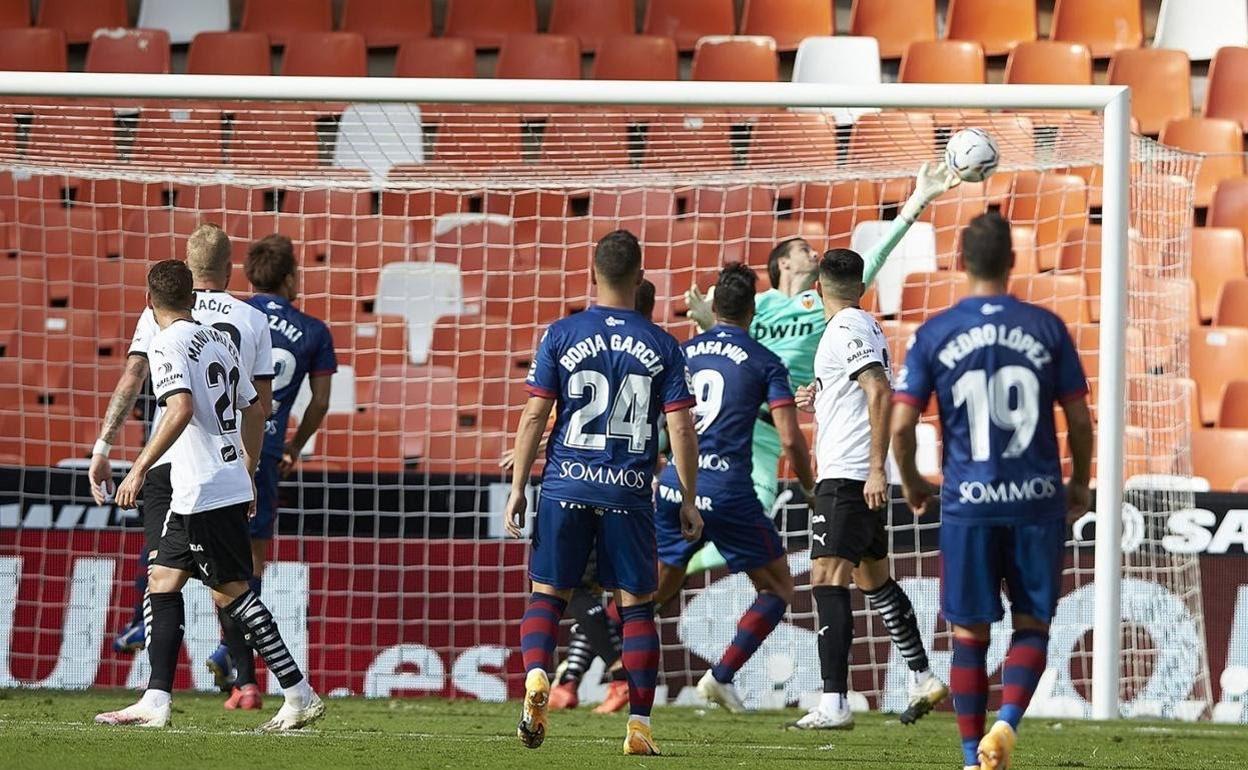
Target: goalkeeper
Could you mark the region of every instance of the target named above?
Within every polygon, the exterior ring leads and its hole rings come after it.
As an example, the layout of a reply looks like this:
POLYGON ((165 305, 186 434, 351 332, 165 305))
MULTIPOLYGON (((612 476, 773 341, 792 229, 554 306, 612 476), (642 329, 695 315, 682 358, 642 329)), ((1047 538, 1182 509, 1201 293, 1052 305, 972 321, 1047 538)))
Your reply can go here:
MULTIPOLYGON (((826 324, 821 296, 814 288, 820 256, 803 238, 793 238, 779 243, 768 256, 768 272, 772 288, 757 295, 755 317, 749 329, 750 335, 781 358, 789 372, 793 388, 813 382, 814 355, 826 324)), ((937 164, 924 164, 917 175, 915 189, 886 235, 864 254, 864 282, 869 288, 886 260, 928 205, 962 180, 942 162, 937 164)), ((782 444, 768 408, 764 405, 754 426, 752 479, 755 492, 766 511, 773 510, 778 493, 778 470, 782 444)), ((715 324, 712 309, 713 287, 705 295, 694 285, 686 294, 690 317, 703 331, 715 324)), ((709 544, 691 559, 688 570, 690 574, 724 565, 722 557, 709 544)))

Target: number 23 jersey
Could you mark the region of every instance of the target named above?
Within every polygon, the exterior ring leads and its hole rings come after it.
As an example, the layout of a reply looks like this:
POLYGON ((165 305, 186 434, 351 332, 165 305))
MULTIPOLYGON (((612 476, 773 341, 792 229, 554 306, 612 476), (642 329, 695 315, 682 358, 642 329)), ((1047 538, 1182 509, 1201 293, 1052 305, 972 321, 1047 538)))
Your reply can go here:
POLYGON ((895 387, 894 399, 924 409, 933 392, 937 394, 943 441, 942 517, 986 524, 1024 523, 1065 516, 1065 501, 1054 415, 1054 403, 1083 398, 1089 390, 1075 346, 1063 321, 1050 311, 1008 296, 970 297, 919 326, 895 387))
POLYGON ((226 332, 186 320, 178 320, 152 338, 149 351, 154 393, 161 407, 175 394, 189 393, 193 406, 192 420, 165 454, 171 464, 172 497, 169 510, 179 514, 192 514, 250 501, 252 497, 251 479, 246 467, 240 434, 241 418, 238 412, 256 400, 257 392, 242 371, 239 353, 226 332))
POLYGON ((688 408, 694 404, 683 353, 673 337, 632 310, 595 306, 552 324, 540 342, 525 385, 532 395, 556 400, 556 419, 547 450, 542 494, 553 499, 618 510, 653 509, 652 478, 657 460, 658 414, 688 408))

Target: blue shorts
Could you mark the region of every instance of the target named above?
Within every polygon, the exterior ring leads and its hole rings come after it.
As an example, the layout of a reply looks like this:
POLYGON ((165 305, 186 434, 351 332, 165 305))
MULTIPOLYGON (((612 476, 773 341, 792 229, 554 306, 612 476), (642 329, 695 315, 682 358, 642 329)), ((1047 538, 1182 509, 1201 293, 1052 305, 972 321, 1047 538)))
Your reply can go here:
POLYGON ((607 590, 620 589, 636 595, 652 594, 657 588, 657 558, 653 511, 647 510, 608 510, 542 496, 539 500, 533 531, 529 575, 533 581, 562 589, 574 589, 582 585, 591 551, 596 548, 598 583, 607 590))
POLYGON ((1005 616, 1000 591, 1003 583, 1012 613, 1029 615, 1045 623, 1052 621, 1060 595, 1066 538, 1066 522, 1061 518, 1032 523, 1012 524, 976 524, 950 520, 942 521, 940 529, 941 573, 941 608, 947 622, 963 626, 997 622, 1005 616))
POLYGON ((714 544, 732 572, 744 572, 764 566, 785 554, 783 543, 772 520, 768 518, 752 487, 736 492, 709 489, 705 495, 699 494, 699 501, 708 503, 698 506, 704 521, 703 537, 697 542, 688 542, 682 537, 680 523, 680 503, 675 502, 680 492, 661 484, 657 498, 656 523, 659 558, 663 563, 684 568, 697 551, 708 541, 714 544))
POLYGON ((278 466, 281 458, 262 455, 255 476, 257 498, 256 503, 256 516, 250 520, 250 535, 253 539, 268 540, 273 538, 279 504, 278 489, 280 478, 278 466))

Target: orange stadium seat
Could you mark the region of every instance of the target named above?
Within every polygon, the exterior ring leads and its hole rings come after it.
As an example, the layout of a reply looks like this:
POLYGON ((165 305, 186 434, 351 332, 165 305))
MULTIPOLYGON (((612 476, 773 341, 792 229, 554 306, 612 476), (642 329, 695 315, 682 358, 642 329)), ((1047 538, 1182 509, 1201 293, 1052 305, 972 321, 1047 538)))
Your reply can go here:
POLYGON ((410 38, 424 38, 432 35, 432 0, 404 0, 400 3, 393 0, 344 0, 340 30, 362 34, 369 48, 396 47, 410 38))
POLYGON ((368 56, 364 37, 358 33, 348 32, 297 32, 289 35, 283 54, 280 74, 287 76, 344 76, 363 77, 368 75, 368 56))
POLYGON ((1139 48, 1143 41, 1143 20, 1140 0, 1056 0, 1050 36, 1052 40, 1078 42, 1090 48, 1093 56, 1099 59, 1108 58, 1121 50, 1139 48))
POLYGON ((28 27, 31 22, 31 5, 30 0, 0 0, 0 29, 11 29, 28 27))
POLYGON ((1190 152, 1204 154, 1195 186, 1195 206, 1207 207, 1211 201, 1214 189, 1225 179, 1243 176, 1245 171, 1243 158, 1244 146, 1241 126, 1236 121, 1196 117, 1171 120, 1161 132, 1159 140, 1163 144, 1190 152))
POLYGON ((1248 47, 1226 47, 1219 50, 1211 63, 1203 111, 1204 117, 1232 119, 1240 123, 1244 131, 1248 134, 1248 97, 1242 85, 1248 80, 1248 47))
POLYGON ((1049 41, 1029 41, 1020 43, 1011 50, 1006 65, 1005 82, 1011 84, 1056 84, 1091 85, 1093 81, 1092 57, 1088 48, 1080 43, 1049 41))
POLYGON ((946 18, 946 38, 960 40, 974 40, 980 42, 988 56, 996 56, 1008 54, 1016 44, 1037 40, 1037 12, 1035 0, 949 0, 946 18))
POLYGON ((577 37, 584 52, 594 52, 604 38, 622 35, 632 35, 635 31, 635 0, 553 0, 548 31, 553 34, 570 35, 577 37))
POLYGON ((691 153, 696 149, 698 170, 724 169, 731 168, 735 163, 735 156, 730 137, 732 129, 731 120, 716 116, 677 114, 664 114, 650 122, 646 138, 644 165, 658 167, 690 168, 691 153))
POLYGON ((1088 300, 1088 289, 1082 276, 1074 275, 1049 274, 1035 274, 1012 277, 1010 283, 1010 293, 1021 299, 1048 309, 1056 314, 1069 324, 1084 324, 1092 320, 1088 300))
MULTIPOLYGON (((1089 299, 1089 307, 1093 321, 1099 321, 1101 274, 1102 231, 1100 225, 1084 225, 1067 231, 1062 238, 1056 269, 1060 273, 1077 276, 1083 279, 1086 286, 1086 295, 1089 299)), ((1142 268, 1146 263, 1146 252, 1137 234, 1133 232, 1129 236, 1129 264, 1142 268)))
POLYGON ((676 44, 671 37, 647 35, 607 36, 600 41, 591 70, 591 78, 606 80, 654 80, 669 81, 678 79, 679 60, 676 44))
POLYGON ((62 30, 69 44, 89 43, 97 29, 125 28, 130 26, 127 0, 40 0, 35 26, 43 28, 54 28, 62 30))
POLYGON ((742 35, 772 37, 780 51, 794 51, 805 37, 828 36, 836 34, 834 5, 824 0, 746 0, 739 30, 742 35))
POLYGON ((555 113, 548 118, 542 140, 542 161, 563 168, 627 168, 629 164, 629 119, 622 114, 607 112, 586 112, 575 111, 555 113))
POLYGON ((820 183, 807 183, 790 188, 781 188, 777 196, 776 209, 778 214, 784 215, 807 221, 817 221, 821 228, 820 234, 827 238, 827 247, 848 247, 855 227, 861 222, 880 219, 880 203, 878 185, 868 181, 848 181, 830 184, 820 183))
POLYGON ((1138 123, 1140 132, 1149 135, 1157 135, 1169 120, 1190 118, 1192 111, 1191 80, 1191 65, 1186 53, 1178 50, 1152 49, 1126 49, 1114 54, 1109 67, 1108 80, 1111 85, 1126 85, 1132 87, 1132 115, 1138 123))
POLYGON ((443 35, 470 38, 478 49, 497 49, 506 36, 516 34, 529 34, 537 32, 537 14, 534 0, 448 0, 443 35))
MULTIPOLYGON (((964 182, 933 201, 924 212, 921 219, 931 223, 935 231, 936 241, 936 254, 939 266, 943 269, 957 269, 960 232, 975 217, 986 211, 988 203, 985 184, 964 182)), ((1016 262, 1015 273, 1019 267, 1016 262)))
POLYGON ((67 67, 67 43, 64 32, 59 29, 27 28, 0 29, 0 69, 7 71, 65 71, 67 67))
POLYGON ((187 74, 255 75, 272 75, 272 67, 269 36, 262 32, 202 32, 195 35, 189 48, 186 68, 187 74))
POLYGON ((1225 388, 1217 422, 1217 427, 1243 429, 1248 428, 1248 380, 1235 380, 1228 383, 1225 388))
POLYGON ((88 46, 84 70, 90 72, 117 73, 165 74, 171 71, 170 39, 167 32, 163 30, 132 29, 128 30, 111 30, 97 33, 88 46))
POLYGON ((142 312, 146 304, 146 279, 148 264, 143 262, 120 260, 94 260, 89 263, 80 263, 75 266, 69 300, 70 309, 94 311, 102 315, 111 315, 134 319, 142 312))
POLYGON ((581 75, 581 53, 579 41, 575 36, 550 34, 516 34, 505 37, 500 48, 495 76, 499 78, 534 79, 579 79, 581 75))
POLYGON ((1224 283, 1219 294, 1217 306, 1213 320, 1214 325, 1220 327, 1229 326, 1233 327, 1248 328, 1248 278, 1238 278, 1224 283))
POLYGON ((1212 320, 1217 308, 1221 289, 1226 282, 1248 277, 1245 270, 1244 237, 1239 229, 1225 227, 1192 228, 1191 267, 1192 275, 1197 285, 1201 320, 1207 322, 1212 320))
POLYGON ((106 236, 99 231, 96 212, 88 206, 75 206, 69 207, 53 204, 27 210, 19 221, 17 229, 19 254, 41 254, 46 258, 62 256, 73 257, 104 258, 110 254, 106 236))
POLYGON ((38 361, 25 361, 12 358, 0 358, 0 408, 10 409, 20 405, 21 408, 54 405, 69 406, 70 395, 69 388, 70 366, 64 363, 50 363, 38 361))
POLYGON ((1219 415, 1223 391, 1227 383, 1235 380, 1248 379, 1248 329, 1233 327, 1197 327, 1190 330, 1190 367, 1192 376, 1199 384, 1202 422, 1213 425, 1219 415))
POLYGON ((1070 229, 1082 226, 1088 215, 1088 200, 1087 183, 1077 175, 1031 172, 1021 172, 1014 177, 1004 214, 1012 223, 1030 226, 1035 230, 1038 262, 1041 270, 1052 270, 1056 265, 1062 239, 1070 229))
POLYGON ((850 25, 850 35, 872 37, 879 41, 880 57, 884 59, 901 59, 911 43, 934 40, 937 35, 937 17, 935 0, 854 0, 851 10, 850 25))
POLYGON ((314 118, 308 114, 293 115, 279 111, 265 110, 258 105, 248 103, 249 109, 233 113, 233 129, 230 136, 229 155, 231 163, 252 168, 268 168, 280 173, 281 169, 293 167, 312 167, 323 165, 322 152, 318 130, 314 118))
POLYGON ((148 208, 131 213, 124 221, 121 242, 121 255, 127 260, 151 262, 184 257, 187 238, 202 221, 198 212, 177 210, 170 208, 148 208))
POLYGON ((414 39, 405 41, 400 45, 396 59, 394 75, 400 77, 452 78, 471 78, 476 76, 475 51, 471 40, 464 38, 445 38, 414 39))
POLYGON ((909 322, 921 322, 946 309, 967 296, 969 288, 966 273, 946 271, 912 273, 906 276, 903 284, 899 320, 909 322))
POLYGON ((736 30, 734 0, 647 0, 643 29, 644 34, 672 37, 680 51, 692 51, 701 37, 712 35, 731 35, 736 30))
POLYGON ((798 112, 782 111, 759 115, 751 134, 749 150, 749 165, 755 168, 778 164, 792 158, 831 164, 835 163, 840 142, 835 117, 821 112, 798 112))
POLYGON ((1206 224, 1211 227, 1233 227, 1240 230, 1248 242, 1248 177, 1238 177, 1221 181, 1215 189, 1209 207, 1206 224))
POLYGON ((333 17, 332 0, 245 0, 240 27, 240 31, 266 33, 274 46, 284 46, 292 34, 310 32, 327 32, 333 30, 333 17))
POLYGON ((316 436, 316 450, 312 457, 303 462, 305 467, 352 471, 358 473, 397 473, 402 471, 407 460, 416 461, 415 449, 421 444, 406 441, 397 418, 393 416, 358 412, 350 414, 328 414, 316 436), (413 451, 413 456, 407 457, 409 451, 413 451))
POLYGON ((906 50, 901 61, 899 78, 902 83, 986 83, 985 57, 982 47, 975 41, 939 40, 913 42, 906 50))
POLYGON ((75 445, 74 416, 66 407, 46 407, 42 409, 25 408, 18 412, 10 411, 0 412, 0 455, 20 457, 23 465, 35 467, 40 466, 54 466, 60 461, 72 458, 83 458, 87 448, 75 445))
POLYGON ((1209 428, 1192 432, 1191 454, 1194 474, 1208 480, 1212 489, 1219 491, 1229 491, 1243 474, 1244 467, 1243 458, 1248 455, 1248 430, 1209 428))
MULTIPOLYGON (((880 112, 861 115, 853 126, 850 142, 849 157, 851 163, 879 162, 881 158, 894 159, 933 159, 936 154, 935 125, 932 114, 916 112, 880 112)), ((885 203, 894 203, 904 200, 909 194, 913 183, 911 179, 895 179, 880 183, 880 200, 885 203)))
POLYGON ((726 81, 771 82, 779 79, 779 61, 774 40, 768 37, 756 36, 750 37, 739 36, 735 37, 705 37, 697 42, 692 65, 692 79, 696 81, 726 81))
MULTIPOLYGON (((43 259, 16 259, 6 258, 0 260, 0 314, 15 311, 21 307, 40 306, 46 303, 47 279, 43 259)), ((4 322, 0 322, 1 330, 4 322)))
POLYGON ((488 123, 480 122, 475 115, 447 113, 441 117, 434 140, 431 162, 454 167, 466 167, 516 165, 522 162, 521 120, 519 115, 498 114, 491 117, 488 123))

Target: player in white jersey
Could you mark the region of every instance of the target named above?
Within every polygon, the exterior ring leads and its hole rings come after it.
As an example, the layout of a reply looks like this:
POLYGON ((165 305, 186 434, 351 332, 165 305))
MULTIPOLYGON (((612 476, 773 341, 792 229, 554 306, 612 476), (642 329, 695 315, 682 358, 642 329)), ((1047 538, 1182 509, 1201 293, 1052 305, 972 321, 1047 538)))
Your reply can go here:
POLYGON ((851 578, 880 616, 911 671, 910 702, 900 721, 909 724, 922 717, 949 694, 946 685, 932 675, 911 603, 889 572, 887 531, 889 486, 886 470, 889 410, 892 393, 888 343, 875 318, 858 306, 864 290, 864 258, 849 249, 834 249, 826 253, 819 264, 819 285, 827 324, 814 357, 814 383, 799 390, 798 405, 809 410, 812 401, 816 419, 817 484, 811 522, 811 581, 819 628, 817 642, 824 692, 819 704, 793 726, 803 729, 850 729, 854 720, 847 701, 849 660, 853 639, 853 619, 849 587, 851 578))
POLYGON ((162 727, 170 720, 172 687, 186 620, 182 589, 192 574, 209 587, 218 610, 231 616, 278 679, 287 699, 275 717, 260 727, 263 733, 298 729, 322 717, 325 709, 283 642, 272 615, 247 584, 253 570, 247 521, 255 506, 254 473, 260 457, 266 413, 258 394, 246 375, 238 349, 226 332, 195 322, 190 311, 195 303, 191 270, 182 262, 168 259, 152 267, 147 280, 149 301, 159 330, 148 344, 154 395, 165 411, 150 439, 116 492, 116 502, 122 509, 134 508, 148 472, 163 460, 170 467, 171 497, 155 556, 150 567, 148 601, 151 608, 148 653, 151 670, 148 687, 139 702, 118 711, 96 715, 99 724, 162 727))
MULTIPOLYGON (((242 368, 260 395, 262 407, 266 414, 271 410, 273 368, 271 339, 266 315, 243 300, 234 297, 225 291, 231 272, 229 237, 216 225, 202 224, 189 236, 186 248, 187 264, 193 276, 196 298, 192 316, 199 322, 227 333, 240 352, 242 368)), ((134 406, 150 372, 148 356, 152 339, 159 330, 151 310, 147 308, 139 319, 129 351, 126 369, 114 390, 99 437, 93 449, 89 473, 93 496, 97 504, 105 503, 112 484, 112 470, 108 457, 111 445, 134 406)), ((146 545, 142 558, 146 561, 154 556, 171 494, 168 462, 161 462, 148 474, 143 493, 143 517, 146 545)), ((130 623, 118 636, 113 646, 117 651, 132 652, 141 649, 145 641, 144 605, 137 606, 130 623)), ((146 569, 140 569, 137 588, 140 596, 145 595, 146 569)), ((226 688, 225 673, 214 671, 219 687, 226 688)), ((158 408, 152 422, 152 434, 157 430, 162 411, 158 408)))

